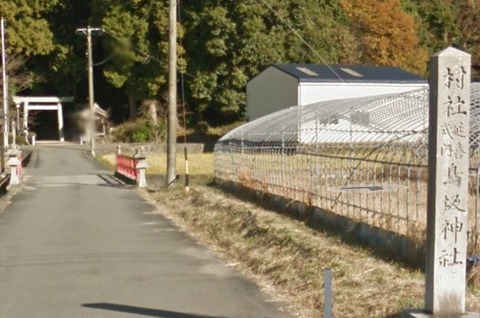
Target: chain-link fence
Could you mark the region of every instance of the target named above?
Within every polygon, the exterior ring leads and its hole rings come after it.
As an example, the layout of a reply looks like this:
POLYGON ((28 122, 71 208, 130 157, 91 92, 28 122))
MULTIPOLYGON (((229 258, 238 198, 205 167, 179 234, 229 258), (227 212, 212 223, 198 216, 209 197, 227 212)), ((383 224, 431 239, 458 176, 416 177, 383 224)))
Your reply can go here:
MULTIPOLYGON (((306 106, 292 107, 266 116, 233 130, 220 139, 215 148, 215 175, 217 179, 235 183, 265 193, 303 202, 308 206, 320 208, 372 226, 377 227, 418 240, 423 240, 425 233, 427 198, 428 134, 429 113, 428 108, 428 88, 408 93, 322 102, 306 106)), ((469 198, 470 228, 470 251, 477 250, 477 221, 480 154, 480 84, 472 84, 470 139, 470 153, 470 194, 469 198)), ((463 133, 461 130, 447 133, 463 133)))

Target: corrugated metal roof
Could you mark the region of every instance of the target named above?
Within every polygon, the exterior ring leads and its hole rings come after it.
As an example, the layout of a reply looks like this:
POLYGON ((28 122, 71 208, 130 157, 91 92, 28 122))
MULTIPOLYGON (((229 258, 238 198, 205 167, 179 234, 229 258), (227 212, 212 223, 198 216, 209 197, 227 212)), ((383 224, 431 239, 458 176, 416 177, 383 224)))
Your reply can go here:
POLYGON ((384 83, 426 83, 427 81, 421 77, 412 73, 405 71, 398 67, 384 66, 371 66, 359 65, 351 66, 335 65, 329 66, 325 65, 303 64, 274 64, 272 66, 286 73, 302 82, 342 82, 353 83, 351 82, 384 83))

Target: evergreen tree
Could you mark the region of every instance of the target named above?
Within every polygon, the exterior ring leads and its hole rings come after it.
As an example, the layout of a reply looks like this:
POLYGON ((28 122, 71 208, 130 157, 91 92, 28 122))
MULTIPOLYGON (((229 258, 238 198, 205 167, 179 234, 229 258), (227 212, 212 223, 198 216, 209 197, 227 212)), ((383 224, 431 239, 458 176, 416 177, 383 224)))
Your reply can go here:
POLYGON ((196 112, 199 117, 203 115, 212 123, 218 122, 222 123, 230 118, 242 118, 245 111, 245 87, 248 80, 273 63, 353 63, 358 50, 349 31, 346 17, 336 1, 321 2, 313 0, 287 0, 283 1, 263 0, 210 0, 200 1, 188 0, 184 4, 186 34, 184 39, 189 72, 195 76, 188 84, 190 95, 196 106, 196 112), (306 40, 314 50, 308 47, 299 37, 306 40))
MULTIPOLYGON (((480 39, 478 30, 480 23, 480 5, 474 0, 384 0, 380 1, 360 0, 186 0, 179 2, 181 21, 179 31, 182 44, 178 46, 180 72, 185 74, 186 100, 196 120, 207 120, 213 125, 243 118, 246 106, 245 89, 247 81, 274 63, 366 64, 395 65, 420 74, 425 74, 429 55, 449 45, 454 45, 472 53, 474 69, 480 68, 480 39)), ((101 37, 95 37, 95 63, 103 59, 105 63, 95 67, 95 73, 129 97, 132 117, 140 103, 147 104, 153 114, 166 89, 168 56, 168 0, 96 0, 81 2, 74 0, 59 0, 39 1, 11 0, 0 2, 0 11, 7 21, 7 39, 9 56, 15 55, 27 63, 20 64, 20 74, 44 74, 45 83, 38 87, 38 93, 53 93, 81 96, 75 89, 79 82, 86 82, 85 51, 85 38, 75 34, 75 29, 89 25, 105 28, 106 33, 101 37)))
MULTIPOLYGON (((135 116, 137 103, 139 102, 148 104, 153 116, 158 101, 166 87, 168 66, 168 0, 159 1, 153 0, 138 1, 134 0, 117 1, 111 0, 94 1, 94 17, 106 32, 103 42, 104 55, 110 57, 104 68, 103 74, 109 82, 118 88, 123 88, 129 97, 131 116, 135 116)), ((184 69, 184 62, 181 58, 179 62, 180 69, 184 69)), ((182 52, 180 47, 178 52, 182 52)))
POLYGON ((44 1, 36 1, 10 0, 10 1, 0 1, 0 12, 6 20, 8 24, 7 32, 8 42, 8 53, 20 55, 23 57, 30 57, 36 55, 45 55, 49 53, 54 49, 53 35, 48 21, 45 17, 51 9, 57 5, 58 0, 44 1))

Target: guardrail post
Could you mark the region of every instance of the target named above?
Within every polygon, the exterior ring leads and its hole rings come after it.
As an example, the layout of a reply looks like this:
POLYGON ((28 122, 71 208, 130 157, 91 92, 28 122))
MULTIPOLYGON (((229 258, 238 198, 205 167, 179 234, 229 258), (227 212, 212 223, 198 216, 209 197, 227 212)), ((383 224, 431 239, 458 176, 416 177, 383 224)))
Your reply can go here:
POLYGON ((16 185, 20 184, 21 179, 20 177, 20 173, 21 169, 18 168, 21 166, 21 160, 20 162, 19 157, 21 153, 22 152, 16 149, 10 149, 7 151, 8 159, 7 164, 9 165, 10 169, 10 180, 9 185, 16 185))
POLYGON ((140 149, 134 154, 134 158, 135 158, 137 162, 136 166, 137 172, 137 176, 136 180, 137 184, 137 187, 143 188, 147 187, 146 172, 147 167, 148 169, 148 164, 146 160, 146 155, 143 150, 144 149, 140 149))

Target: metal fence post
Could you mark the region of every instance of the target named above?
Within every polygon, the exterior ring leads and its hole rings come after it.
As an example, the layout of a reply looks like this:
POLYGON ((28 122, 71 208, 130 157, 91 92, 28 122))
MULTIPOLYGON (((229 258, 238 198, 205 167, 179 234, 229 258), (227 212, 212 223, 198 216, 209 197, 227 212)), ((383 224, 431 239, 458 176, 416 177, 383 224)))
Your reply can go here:
MULTIPOLYGON (((281 166, 282 172, 281 181, 283 186, 285 187, 286 175, 286 169, 285 150, 286 152, 285 146, 284 133, 284 129, 282 126, 281 135, 281 156, 282 162, 281 166)), ((284 193, 288 191, 285 191, 284 189, 284 193)))
POLYGON ((332 270, 327 268, 324 272, 324 318, 332 318, 332 270))
POLYGON ((475 190, 476 188, 475 207, 475 213, 474 232, 474 248, 475 252, 478 252, 478 225, 478 206, 479 194, 480 168, 480 164, 477 168, 475 190))

